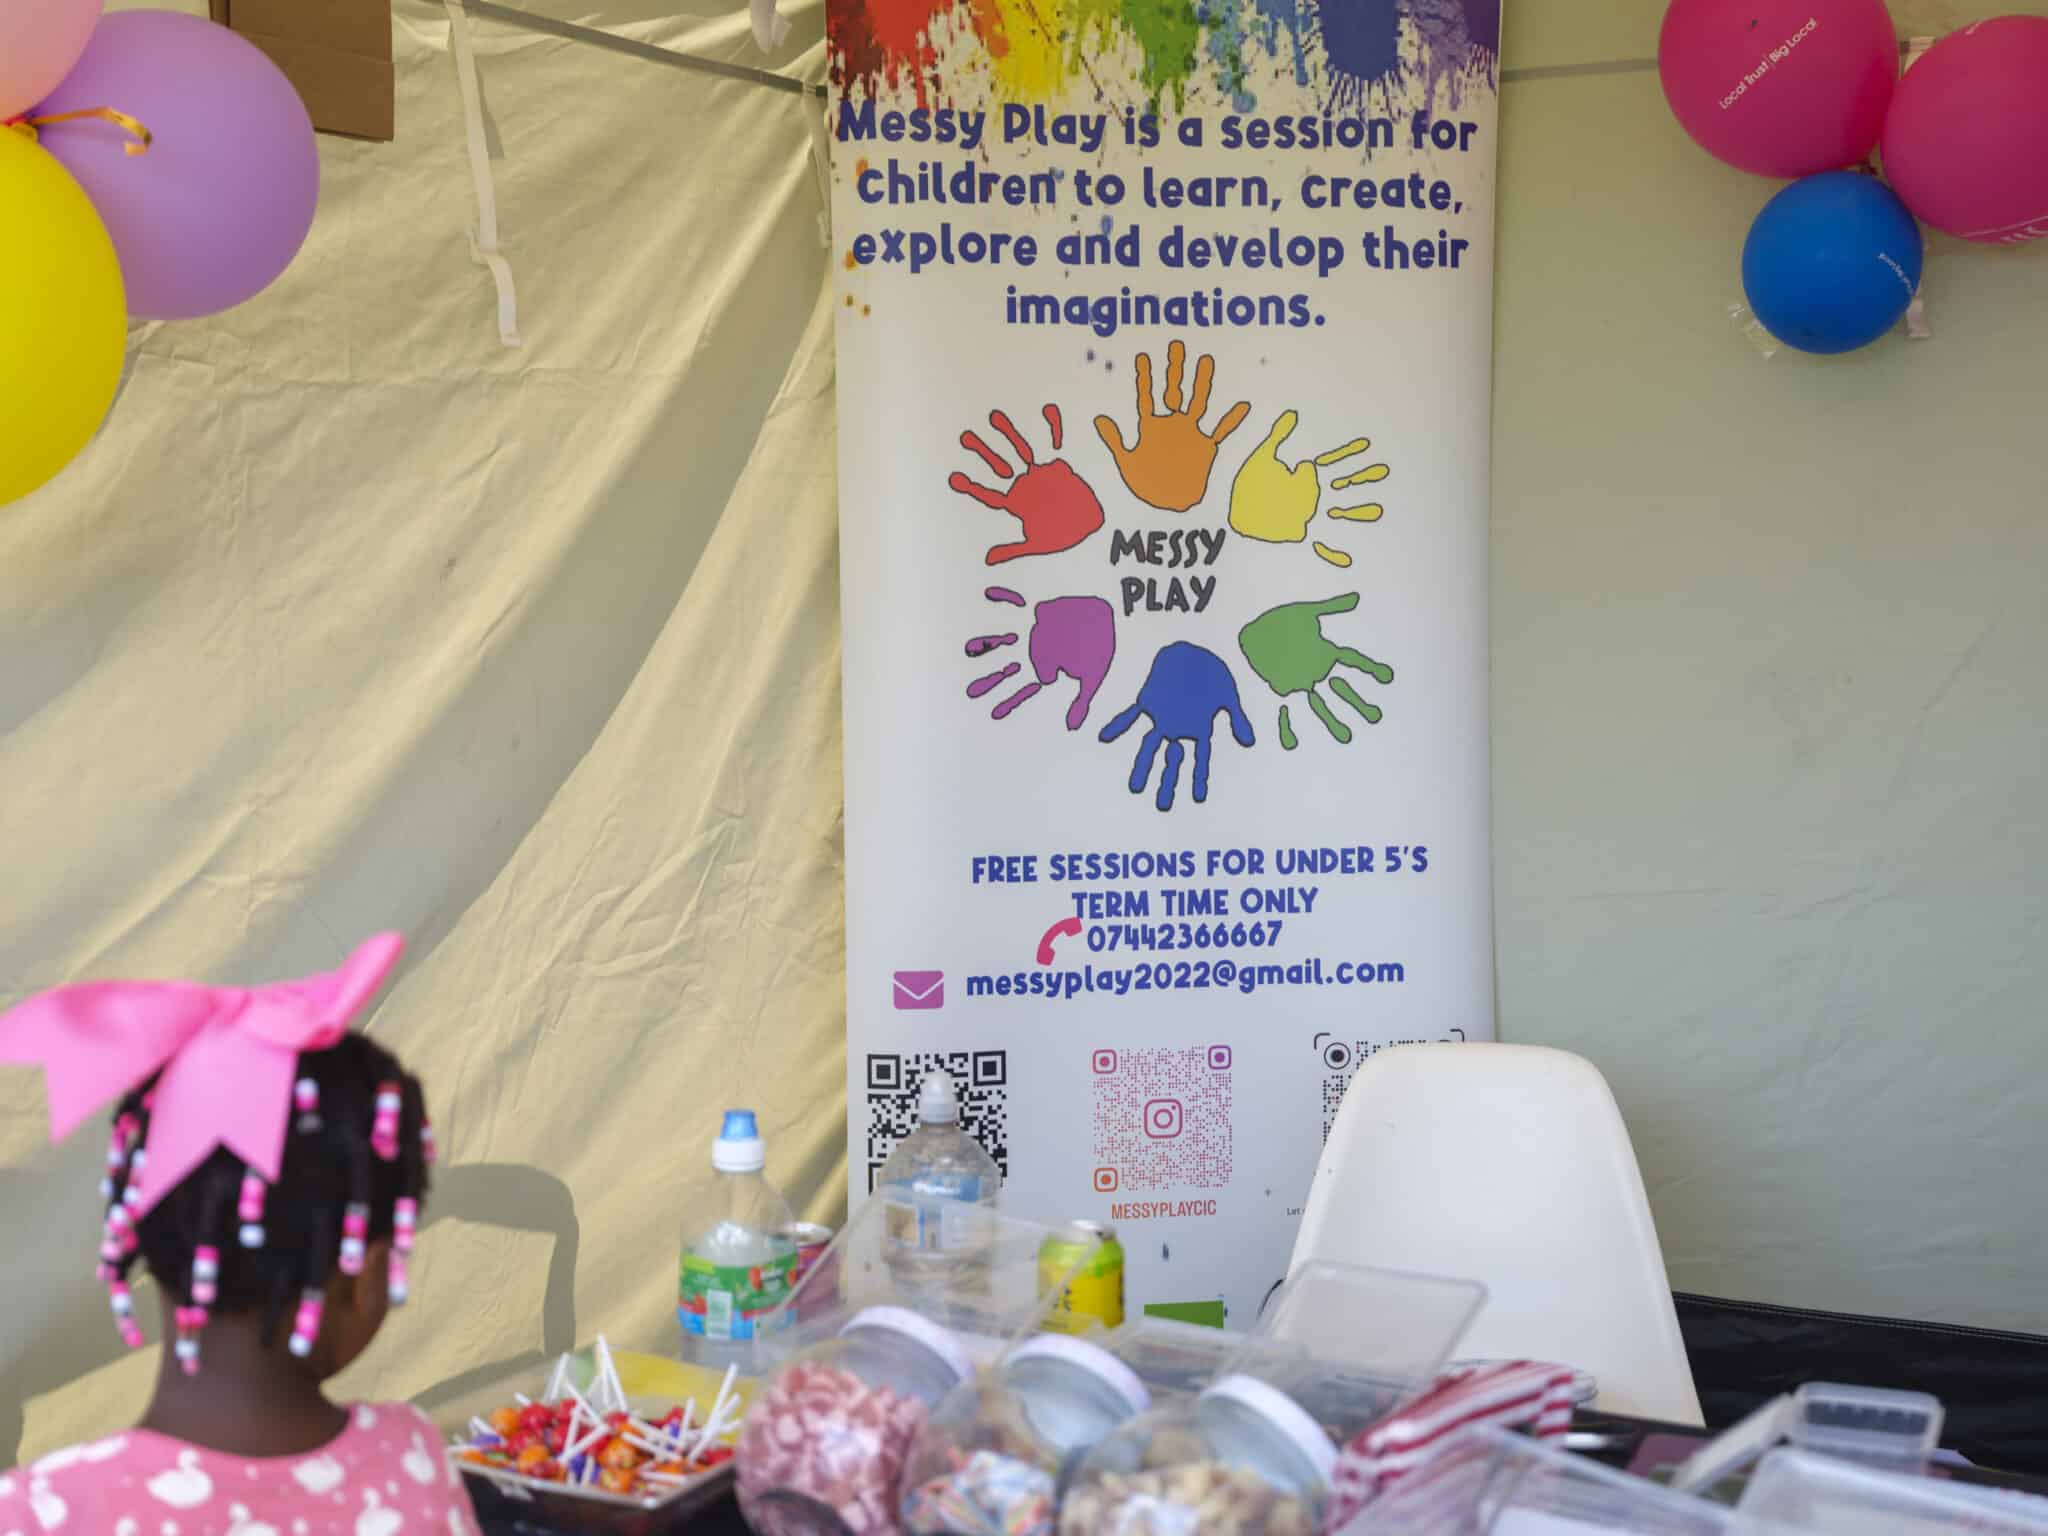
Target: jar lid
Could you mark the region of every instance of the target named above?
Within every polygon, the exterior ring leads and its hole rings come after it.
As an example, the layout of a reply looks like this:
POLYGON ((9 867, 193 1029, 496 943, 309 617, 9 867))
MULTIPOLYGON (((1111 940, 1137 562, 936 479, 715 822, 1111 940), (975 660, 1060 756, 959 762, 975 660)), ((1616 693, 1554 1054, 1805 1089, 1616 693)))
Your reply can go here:
POLYGON ((951 1334, 943 1327, 906 1308, 884 1305, 865 1308, 846 1323, 839 1332, 843 1336, 859 1330, 872 1329, 895 1333, 918 1343, 938 1358, 952 1374, 956 1382, 964 1380, 972 1374, 971 1361, 951 1334))
POLYGON ((1039 1335, 1017 1347, 1008 1357, 1011 1362, 1035 1358, 1057 1360, 1086 1372, 1112 1390, 1130 1410, 1133 1417, 1144 1413, 1151 1407, 1150 1394, 1141 1379, 1125 1363, 1101 1348, 1079 1339, 1056 1335, 1039 1335))
POLYGON ((1250 1375, 1231 1375, 1215 1383, 1197 1398, 1197 1412, 1206 1403, 1230 1403, 1248 1411, 1253 1421, 1271 1432, 1276 1441, 1309 1469, 1319 1483, 1328 1483, 1338 1459, 1338 1448, 1316 1420, 1280 1390, 1250 1375))

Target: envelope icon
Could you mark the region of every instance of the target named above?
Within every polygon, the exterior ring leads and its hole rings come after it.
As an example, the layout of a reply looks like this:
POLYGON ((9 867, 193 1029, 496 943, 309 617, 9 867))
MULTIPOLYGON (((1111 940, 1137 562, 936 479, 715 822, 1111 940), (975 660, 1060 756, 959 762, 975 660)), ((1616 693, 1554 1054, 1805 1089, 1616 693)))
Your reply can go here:
POLYGON ((930 1011, 942 1009, 944 1002, 944 972, 936 970, 900 970, 894 973, 894 1006, 897 1011, 930 1011))

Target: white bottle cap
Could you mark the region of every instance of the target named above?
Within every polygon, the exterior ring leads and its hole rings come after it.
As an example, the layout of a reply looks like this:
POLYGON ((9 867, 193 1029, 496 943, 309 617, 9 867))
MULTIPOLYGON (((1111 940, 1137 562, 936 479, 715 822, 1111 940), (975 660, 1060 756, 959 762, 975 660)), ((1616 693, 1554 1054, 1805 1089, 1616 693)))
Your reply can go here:
POLYGON ((922 1122, 936 1124, 956 1123, 960 1117, 960 1108, 956 1088, 949 1072, 938 1070, 928 1074, 921 1084, 919 1095, 919 1115, 922 1122))
POLYGON ((726 1111, 720 1133, 712 1148, 712 1162, 716 1171, 734 1173, 760 1172, 765 1166, 765 1145, 759 1134, 755 1114, 752 1110, 736 1109, 726 1111))

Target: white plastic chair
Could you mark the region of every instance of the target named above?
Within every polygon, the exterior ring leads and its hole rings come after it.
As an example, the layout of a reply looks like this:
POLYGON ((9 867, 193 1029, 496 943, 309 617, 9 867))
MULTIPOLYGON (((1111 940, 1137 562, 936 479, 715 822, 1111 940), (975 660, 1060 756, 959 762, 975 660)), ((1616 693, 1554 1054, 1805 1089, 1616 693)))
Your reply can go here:
POLYGON ((1603 1076, 1588 1061, 1561 1050, 1497 1043, 1399 1046, 1373 1055, 1356 1070, 1312 1183, 1289 1270, 1321 1260, 1475 1279, 1487 1285, 1490 1298, 1458 1348, 1460 1358, 1535 1358, 1584 1369, 1597 1379, 1602 1409, 1693 1426, 1702 1418, 1651 1213, 1626 1127, 1603 1076))

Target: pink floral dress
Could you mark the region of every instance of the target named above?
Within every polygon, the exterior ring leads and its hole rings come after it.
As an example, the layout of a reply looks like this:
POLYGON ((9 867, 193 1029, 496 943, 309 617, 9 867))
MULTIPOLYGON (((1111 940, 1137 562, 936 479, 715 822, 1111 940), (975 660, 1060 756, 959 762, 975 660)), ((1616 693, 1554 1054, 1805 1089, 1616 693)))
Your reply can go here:
POLYGON ((135 1429, 54 1452, 35 1463, 0 1475, 0 1536, 358 1536, 479 1536, 473 1508, 432 1424, 408 1404, 363 1404, 351 1409, 348 1427, 325 1447, 300 1456, 252 1459, 204 1450, 153 1432, 135 1429))

